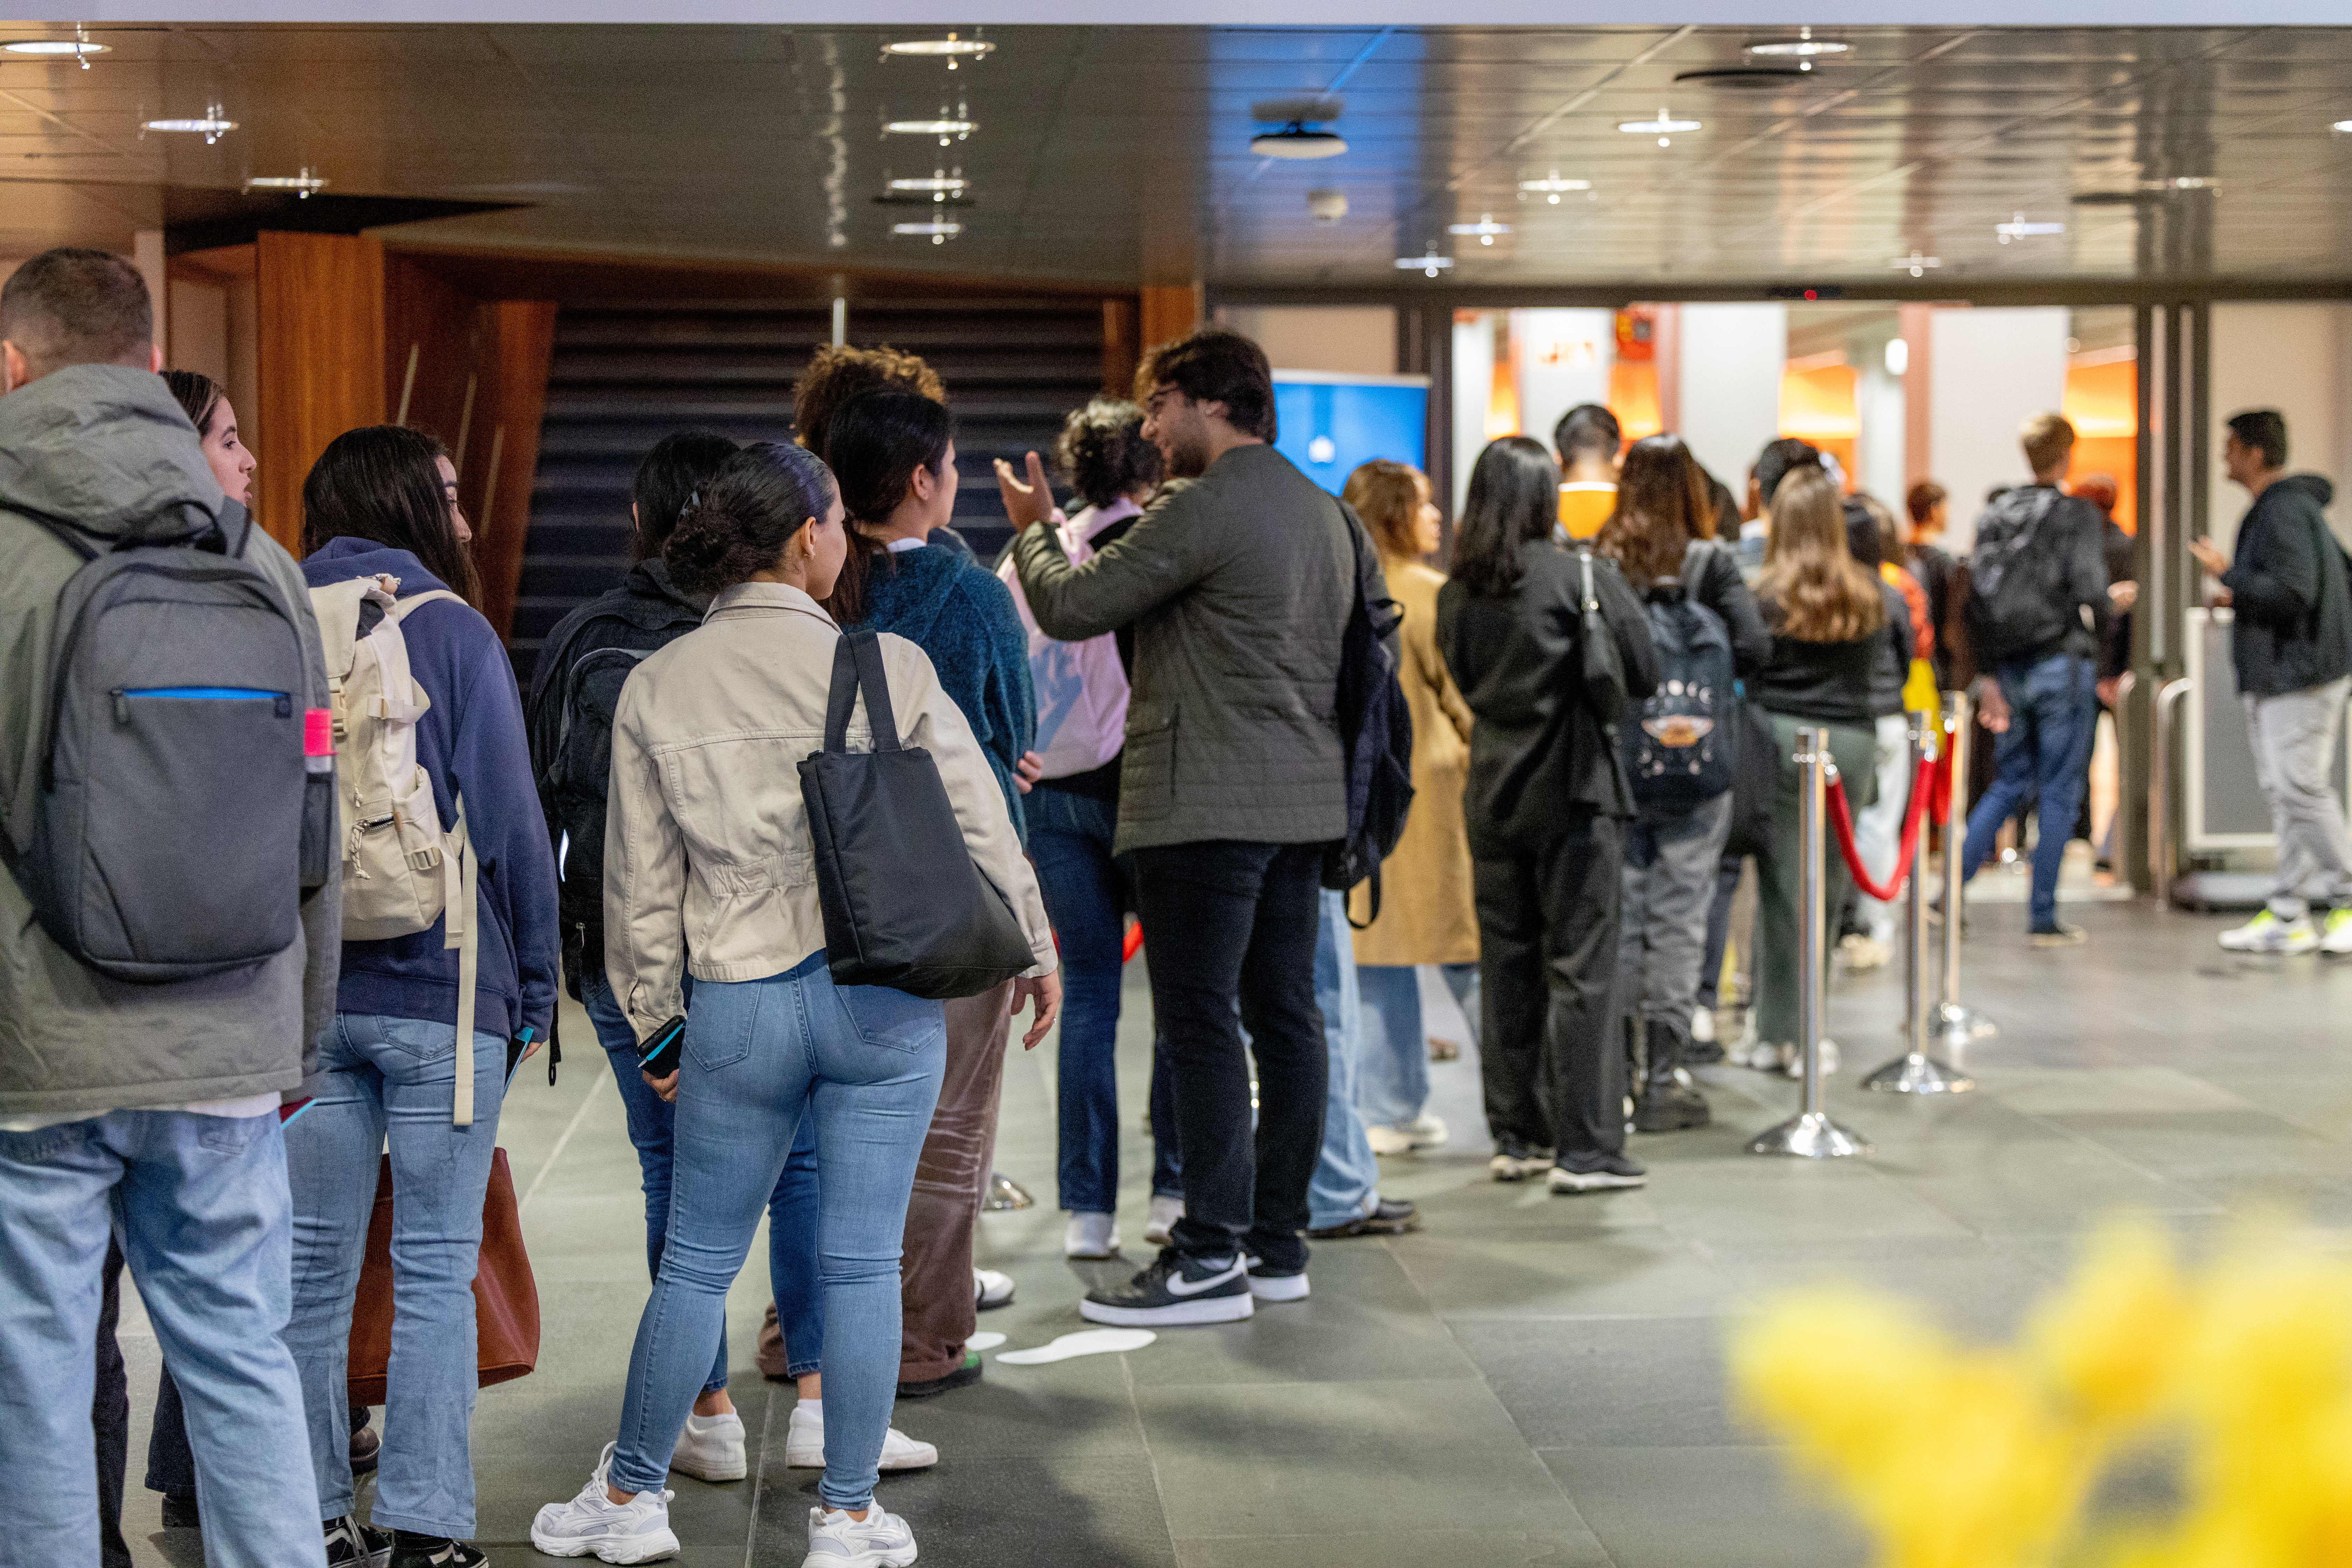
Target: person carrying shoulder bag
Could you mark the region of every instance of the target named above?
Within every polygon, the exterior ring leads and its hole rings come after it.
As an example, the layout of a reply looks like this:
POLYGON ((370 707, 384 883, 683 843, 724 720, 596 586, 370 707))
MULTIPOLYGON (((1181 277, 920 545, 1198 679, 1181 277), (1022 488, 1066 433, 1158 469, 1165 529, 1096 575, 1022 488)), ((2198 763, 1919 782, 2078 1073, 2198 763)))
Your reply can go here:
POLYGON ((543 1553, 640 1563, 677 1552, 663 1483, 680 1426, 710 1370, 732 1285, 804 1117, 815 1118, 825 1338, 823 1391, 825 1469, 809 1521, 811 1563, 914 1562, 912 1531, 873 1499, 900 1361, 900 1247, 920 1149, 940 1091, 947 1046, 942 1002, 883 984, 836 984, 833 968, 857 964, 834 938, 845 895, 880 904, 941 868, 908 863, 894 889, 842 877, 849 864, 870 874, 874 837, 841 838, 846 821, 812 819, 809 769, 897 753, 929 760, 985 897, 1000 901, 1031 963, 1013 988, 1035 1009, 1023 1043, 1033 1047, 1054 1024, 1061 995, 1051 931, 1003 795, 971 729, 919 647, 893 635, 859 634, 881 677, 833 727, 843 633, 817 600, 832 591, 848 547, 833 476, 806 448, 759 442, 728 459, 671 536, 664 555, 681 591, 714 595, 705 626, 649 656, 625 683, 615 715, 605 856, 606 973, 644 1047, 661 1049, 679 1017, 689 965, 695 1003, 675 1057, 651 1056, 650 1086, 676 1104, 672 1216, 658 1279, 639 1325, 618 1432, 577 1497, 540 1510, 531 1540, 543 1553))

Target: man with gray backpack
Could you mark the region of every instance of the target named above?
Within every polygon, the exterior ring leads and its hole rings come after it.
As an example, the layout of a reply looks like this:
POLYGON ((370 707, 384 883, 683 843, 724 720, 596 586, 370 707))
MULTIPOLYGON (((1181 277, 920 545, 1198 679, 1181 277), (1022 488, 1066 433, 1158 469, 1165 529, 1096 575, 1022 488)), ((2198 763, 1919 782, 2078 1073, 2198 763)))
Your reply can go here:
POLYGON ((0 1451, 13 1481, 6 1562, 94 1563, 100 1532, 90 1413, 102 1262, 115 1230, 184 1402, 214 1562, 315 1564, 324 1557, 296 1368, 280 1337, 289 1308, 291 1214, 279 1106, 299 1092, 334 1004, 341 936, 332 773, 315 715, 329 700, 318 632, 294 562, 220 491, 189 422, 161 379, 145 283, 121 257, 58 248, 26 263, 0 295, 0 1451))

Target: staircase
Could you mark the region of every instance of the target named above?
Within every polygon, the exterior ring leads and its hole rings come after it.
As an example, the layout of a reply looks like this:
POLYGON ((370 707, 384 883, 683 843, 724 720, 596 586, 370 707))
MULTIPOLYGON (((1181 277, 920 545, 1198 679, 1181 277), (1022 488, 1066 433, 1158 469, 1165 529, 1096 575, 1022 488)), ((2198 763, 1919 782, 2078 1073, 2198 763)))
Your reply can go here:
MULTIPOLYGON (((519 679, 528 688, 543 637, 572 607, 617 584, 630 562, 630 486, 637 461, 661 437, 682 428, 707 427, 739 441, 789 438, 792 384, 831 332, 830 303, 647 300, 564 306, 558 321, 524 562, 509 647, 519 679)), ((960 484, 954 523, 985 563, 1008 539, 992 464, 1034 449, 1048 457, 1065 415, 1101 389, 1103 331, 1100 300, 1087 296, 1071 300, 851 302, 847 341, 919 353, 943 377, 956 418, 960 484)))

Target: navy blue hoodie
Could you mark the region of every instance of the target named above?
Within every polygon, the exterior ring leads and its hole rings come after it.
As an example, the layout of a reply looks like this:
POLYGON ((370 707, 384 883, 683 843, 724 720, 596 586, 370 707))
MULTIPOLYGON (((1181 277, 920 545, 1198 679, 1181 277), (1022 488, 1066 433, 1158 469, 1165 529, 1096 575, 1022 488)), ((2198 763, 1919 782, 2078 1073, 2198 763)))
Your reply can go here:
MULTIPOLYGON (((432 703, 416 728, 418 762, 429 777, 445 830, 456 824, 456 795, 465 796, 469 839, 479 863, 478 908, 487 914, 478 942, 477 1029, 512 1035, 527 1025, 542 1039, 549 1034, 555 1003, 559 942, 555 869, 530 764, 521 705, 512 668, 499 638, 479 613, 462 604, 436 600, 403 619, 402 629, 414 677, 432 703)), ((337 1010, 455 1024, 458 952, 446 947, 442 922, 429 931, 400 938, 344 942, 337 1010)), ((362 540, 338 536, 301 563, 309 584, 315 588, 356 577, 386 574, 400 580, 400 598, 442 587, 412 553, 362 540)))

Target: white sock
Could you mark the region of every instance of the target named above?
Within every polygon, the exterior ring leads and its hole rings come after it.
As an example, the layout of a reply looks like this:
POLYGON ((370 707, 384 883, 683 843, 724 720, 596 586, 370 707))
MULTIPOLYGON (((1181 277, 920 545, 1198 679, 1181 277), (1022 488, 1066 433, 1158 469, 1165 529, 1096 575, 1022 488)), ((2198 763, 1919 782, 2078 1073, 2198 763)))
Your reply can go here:
POLYGON ((823 1418, 823 1407, 821 1399, 801 1398, 796 1401, 796 1410, 811 1418, 821 1422, 823 1418))

